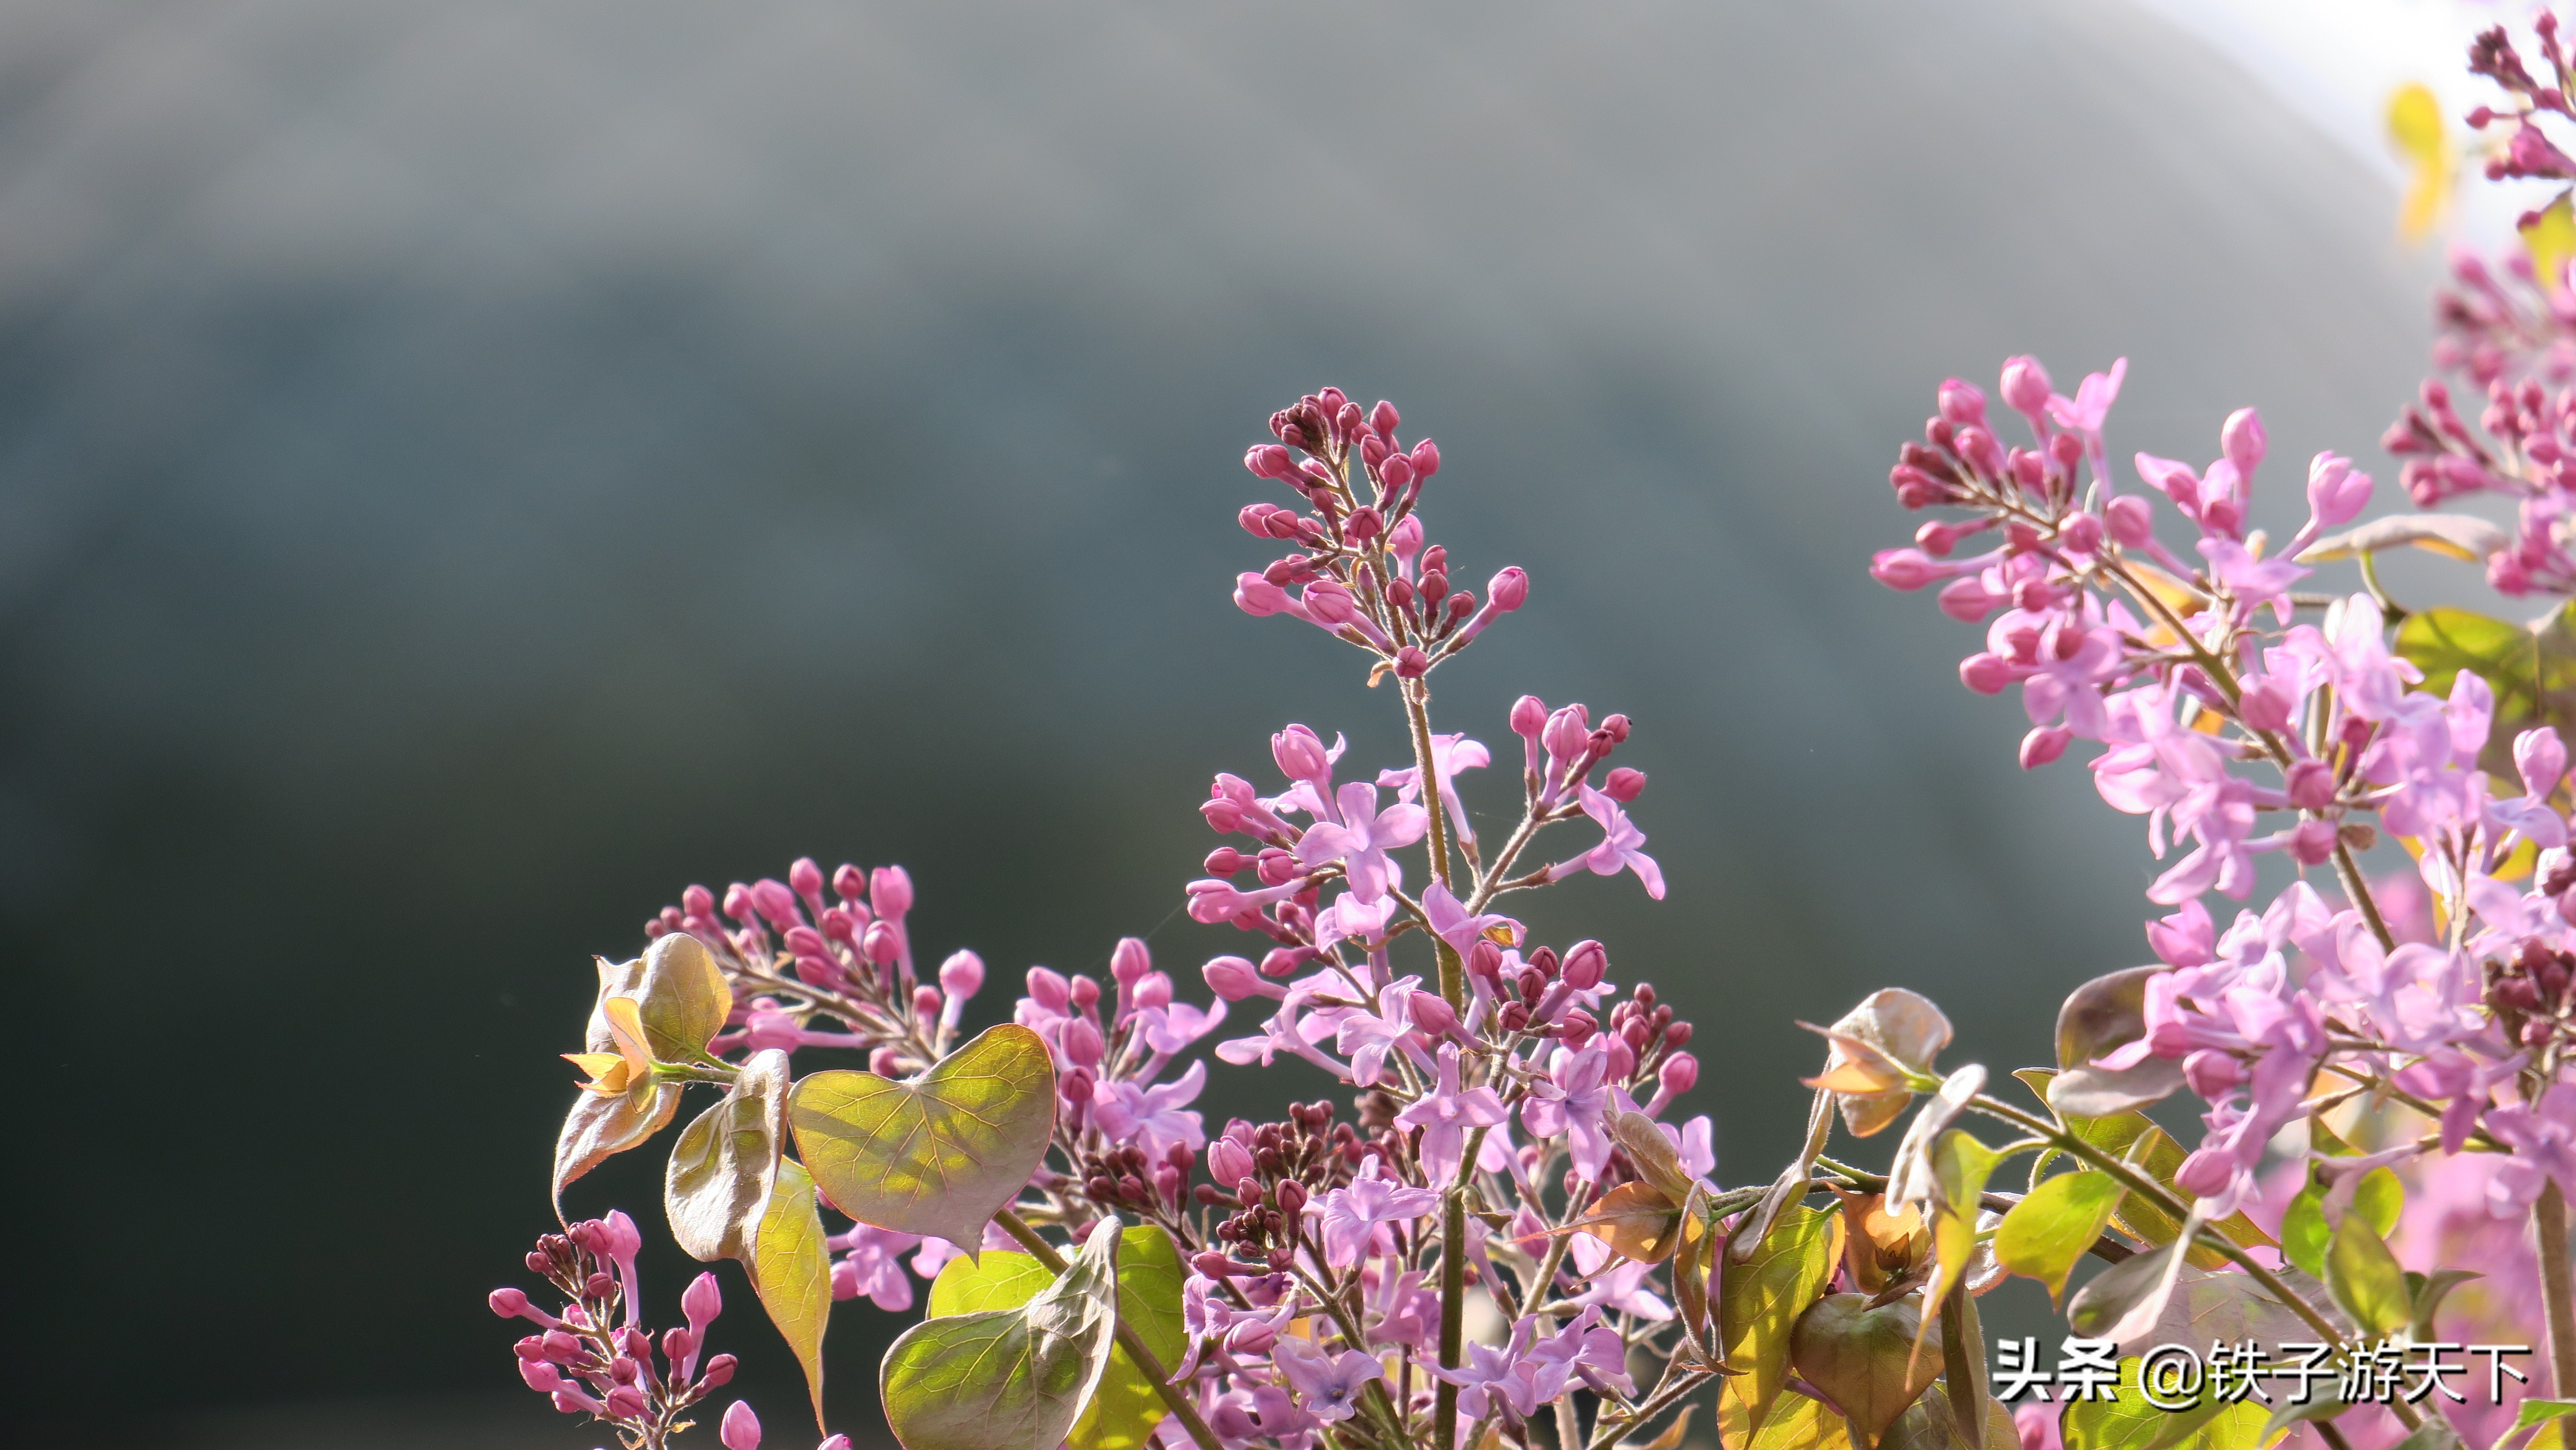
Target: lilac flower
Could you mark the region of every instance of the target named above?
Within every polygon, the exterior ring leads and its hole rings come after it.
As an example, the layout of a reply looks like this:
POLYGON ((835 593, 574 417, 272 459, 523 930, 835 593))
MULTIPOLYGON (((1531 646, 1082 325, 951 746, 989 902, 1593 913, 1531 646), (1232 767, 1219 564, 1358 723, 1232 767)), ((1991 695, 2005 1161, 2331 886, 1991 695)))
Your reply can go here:
POLYGON ((1576 1171, 1585 1179, 1598 1179, 1614 1149, 1606 1129, 1605 1116, 1615 1104, 1615 1087, 1607 1083, 1610 1055, 1602 1046, 1589 1046, 1577 1053, 1558 1048, 1552 1055, 1548 1078, 1531 1083, 1531 1093, 1520 1106, 1522 1125, 1533 1137, 1542 1140, 1564 1134, 1576 1171))
POLYGON ((827 1248, 845 1253, 833 1266, 831 1274, 832 1296, 837 1300, 866 1296, 880 1309, 898 1313, 913 1307, 914 1287, 898 1260, 899 1253, 922 1243, 922 1236, 858 1224, 846 1234, 827 1239, 827 1248))
MULTIPOLYGON (((1471 1343, 1465 1344, 1466 1362, 1455 1369, 1425 1366, 1428 1373, 1461 1389, 1458 1401, 1462 1415, 1480 1420, 1489 1414, 1504 1412, 1525 1420, 1554 1395, 1541 1396, 1535 1376, 1538 1367, 1528 1360, 1527 1353, 1536 1320, 1525 1316, 1517 1324, 1506 1346, 1471 1343)), ((1557 1375, 1556 1389, 1562 1390, 1563 1376, 1557 1375)))
POLYGON ((1352 1008, 1339 1016, 1336 1049, 1350 1056, 1352 1081, 1361 1086, 1374 1086, 1386 1077, 1384 1062, 1389 1052, 1400 1048, 1421 1068, 1431 1067, 1427 1044, 1411 1018, 1411 998, 1423 979, 1410 975, 1391 984, 1379 992, 1382 1015, 1352 1008))
POLYGON ((2525 1104, 2499 1106, 2488 1111, 2484 1119, 2491 1134, 2513 1151, 2510 1160, 2498 1168, 2488 1187, 2489 1210, 2498 1218, 2519 1215, 2538 1197, 2545 1181, 2556 1181, 2563 1193, 2576 1194, 2576 1089, 2564 1083, 2551 1084, 2536 1106, 2525 1104))
POLYGON ((1671 1306, 1648 1287, 1652 1266, 1617 1256, 1608 1246, 1589 1234, 1576 1234, 1569 1239, 1569 1252, 1588 1287, 1569 1302, 1630 1314, 1649 1321, 1664 1321, 1674 1316, 1671 1306))
POLYGON ((1260 1440, 1286 1441, 1287 1437, 1306 1434, 1318 1428, 1318 1420, 1294 1404, 1288 1387, 1276 1385, 1258 1385, 1217 1396, 1206 1418, 1229 1450, 1239 1450, 1260 1440))
POLYGON ((1176 1001, 1164 1006, 1143 1008, 1138 1013, 1141 1038, 1154 1053, 1166 1057, 1179 1053, 1222 1024, 1227 1014, 1226 1004, 1221 998, 1204 1010, 1190 1003, 1176 1001))
POLYGON ((1507 928, 1514 940, 1519 940, 1523 929, 1517 920, 1498 914, 1471 915, 1446 887, 1435 880, 1425 887, 1420 900, 1431 931, 1463 958, 1471 952, 1475 943, 1497 926, 1507 928))
POLYGON ((1351 1417, 1368 1382, 1384 1379, 1384 1371, 1373 1355, 1363 1350, 1351 1349, 1335 1354, 1293 1336, 1280 1338, 1272 1350, 1274 1362, 1296 1394, 1299 1404, 1319 1422, 1328 1424, 1351 1417))
POLYGON ((1368 1338, 1372 1343, 1401 1344, 1421 1349, 1437 1344, 1441 1304, 1437 1290, 1424 1288, 1425 1271, 1409 1270, 1398 1273, 1384 1267, 1369 1269, 1368 1338))
POLYGON ((1548 869, 1546 880, 1561 880, 1584 868, 1598 875, 1615 875, 1623 869, 1634 869, 1651 899, 1662 900, 1666 889, 1658 864, 1640 849, 1647 839, 1614 800, 1586 784, 1577 787, 1583 811, 1605 830, 1604 840, 1590 851, 1548 869))
POLYGON ((1382 1160, 1373 1154, 1364 1162, 1360 1174, 1347 1186, 1322 1195, 1311 1210, 1318 1217, 1328 1265, 1336 1269, 1345 1268, 1375 1248, 1391 1252, 1391 1242, 1383 1232, 1386 1225, 1405 1223, 1430 1213, 1438 1206, 1439 1194, 1431 1189, 1410 1187, 1384 1176, 1382 1160))
POLYGON ((1091 1101, 1092 1120, 1112 1142, 1133 1139, 1143 1144, 1150 1158, 1163 1159, 1175 1144, 1185 1144, 1194 1151, 1204 1146, 1206 1138, 1200 1113, 1183 1109, 1200 1094, 1206 1079, 1205 1061, 1193 1061, 1177 1082, 1141 1088, 1127 1081, 1101 1081, 1091 1101))
POLYGON ((1337 800, 1343 825, 1324 820, 1309 827, 1297 844, 1297 860, 1311 868, 1338 858, 1342 861, 1354 895, 1373 903, 1401 882, 1401 869, 1386 853, 1421 840, 1428 828, 1428 815, 1422 806, 1400 803, 1378 812, 1376 787, 1356 782, 1341 786, 1337 800))
MULTIPOLYGON (((1433 769, 1437 779, 1437 791, 1459 841, 1472 844, 1475 840, 1471 821, 1455 788, 1454 777, 1460 770, 1489 767, 1492 758, 1485 745, 1462 734, 1431 735, 1433 769)), ((1377 785, 1397 790, 1400 801, 1413 802, 1419 793, 1418 766, 1381 771, 1377 785)))
POLYGON ((1469 1127, 1493 1127, 1504 1122, 1508 1114, 1492 1087, 1483 1086, 1463 1092, 1460 1088, 1460 1051, 1455 1045, 1444 1045, 1438 1050, 1437 1088, 1396 1115, 1398 1125, 1422 1128, 1419 1150, 1427 1177, 1434 1182, 1446 1183, 1457 1176, 1469 1127))

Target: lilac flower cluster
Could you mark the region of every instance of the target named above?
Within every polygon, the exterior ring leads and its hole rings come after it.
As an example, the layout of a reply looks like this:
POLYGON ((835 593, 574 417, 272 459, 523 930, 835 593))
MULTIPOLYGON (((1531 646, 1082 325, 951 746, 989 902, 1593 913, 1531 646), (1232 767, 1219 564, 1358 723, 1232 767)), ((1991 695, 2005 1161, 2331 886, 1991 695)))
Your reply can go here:
MULTIPOLYGON (((586 1413, 611 1426, 632 1450, 662 1446, 668 1437, 688 1428, 687 1413, 732 1379, 737 1365, 733 1354, 704 1355, 709 1327, 722 1311, 722 1295, 714 1274, 700 1274, 681 1297, 686 1324, 655 1335, 643 1326, 636 1260, 642 1243, 637 1226, 621 1211, 540 1237, 526 1264, 566 1300, 554 1313, 540 1308, 520 1289, 493 1290, 488 1305, 500 1317, 526 1319, 540 1330, 513 1346, 523 1380, 565 1413, 586 1413)), ((759 1428, 748 1405, 737 1400, 726 1412, 719 1432, 727 1450, 757 1450, 759 1428)), ((819 1450, 849 1450, 848 1438, 835 1435, 819 1450)))

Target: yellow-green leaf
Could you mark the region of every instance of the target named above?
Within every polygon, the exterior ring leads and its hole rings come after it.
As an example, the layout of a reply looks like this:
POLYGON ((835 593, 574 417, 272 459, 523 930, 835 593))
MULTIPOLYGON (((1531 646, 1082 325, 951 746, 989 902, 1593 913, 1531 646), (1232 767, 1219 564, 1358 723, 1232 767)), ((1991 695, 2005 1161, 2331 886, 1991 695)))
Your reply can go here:
POLYGON ((2205 1384, 2192 1404, 2174 1411, 2150 1403, 2140 1383, 2140 1358, 2122 1358, 2116 1400, 2083 1399, 2067 1404, 2061 1426, 2065 1450, 2224 1450, 2254 1450, 2268 1417, 2266 1407, 2258 1401, 2230 1402, 2213 1397, 2205 1384))
POLYGON ((555 1154, 552 1191, 558 1217, 562 1217, 562 1195, 565 1188, 613 1155, 641 1144, 669 1123, 678 1109, 682 1092, 677 1084, 666 1084, 647 1074, 634 1079, 621 1094, 607 1095, 586 1090, 579 1091, 559 1133, 555 1154))
POLYGON ((1629 1182, 1611 1189, 1592 1211, 1563 1231, 1589 1234, 1625 1258, 1644 1264, 1659 1264, 1673 1252, 1681 1224, 1681 1209, 1660 1189, 1646 1182, 1629 1182))
POLYGON ((882 1228, 941 1237, 970 1249, 980 1246, 983 1226, 1018 1194, 1044 1157, 1054 1121, 1055 1083, 1049 1053, 1035 1031, 1007 1023, 988 1030, 909 1083, 849 1070, 813 1074, 796 1083, 787 1112, 801 1158, 830 1202, 851 1217, 882 1228))
MULTIPOLYGON (((651 1054, 658 1061, 679 1063, 705 1060, 706 1043, 721 1029, 732 1006, 732 993, 711 953, 691 934, 674 931, 655 940, 640 958, 619 964, 596 959, 601 982, 598 1002, 602 1005, 613 996, 635 998, 651 1054)), ((613 1051, 613 1040, 599 1006, 595 1006, 586 1046, 592 1051, 613 1051)))
POLYGON ((1792 1392, 1781 1395, 1771 1414, 1755 1434, 1747 1431, 1744 1409, 1734 1393, 1733 1380, 1722 1381, 1719 1405, 1719 1443, 1748 1450, 1853 1450, 1846 1420, 1809 1396, 1792 1392))
POLYGON ((2403 1270, 2380 1236, 2361 1213, 2347 1213, 2330 1241, 2326 1257, 2326 1281, 2330 1294, 2358 1326, 2374 1336, 2393 1333, 2409 1324, 2412 1309, 2403 1270))
POLYGON ((2412 613, 2397 630, 2395 650, 2424 672, 2423 691, 2446 696, 2463 667, 2479 675, 2493 690, 2495 704, 2488 746, 2480 755, 2480 765, 2501 780, 2517 780, 2510 744, 2520 731, 2542 725, 2576 726, 2576 613, 2564 605, 2528 626, 2443 606, 2412 613))
MULTIPOLYGON (((2310 1182, 2292 1201, 2283 1215, 2280 1245, 2285 1260, 2313 1278, 2324 1279, 2326 1252, 2331 1235, 2322 1208, 2327 1191, 2311 1170, 2310 1182)), ((2393 1231, 2403 1208, 2404 1186, 2393 1171, 2383 1166, 2365 1175, 2355 1188, 2350 1209, 2361 1214, 2383 1238, 2393 1231)), ((2310 1120, 2311 1150, 2339 1157, 2359 1156, 2359 1151, 2321 1122, 2310 1120)))
MULTIPOLYGON (((1188 1348, 1181 1310, 1185 1271, 1169 1236, 1157 1227, 1128 1227, 1121 1233, 1117 1268, 1118 1314, 1169 1372, 1188 1348)), ((1067 1438, 1072 1450, 1129 1450, 1143 1443, 1168 1411, 1154 1385, 1123 1347, 1118 1347, 1089 1405, 1067 1438)), ((1022 1307, 1055 1277, 1029 1254, 990 1251, 976 1263, 960 1257, 949 1261, 931 1287, 927 1313, 939 1317, 1022 1307)))
POLYGON ((906 1450, 1054 1450, 1080 1420, 1110 1362, 1117 1317, 1115 1258, 1121 1235, 1119 1221, 1114 1216, 1097 1224, 1074 1263, 1020 1307, 928 1318, 897 1339, 880 1367, 881 1396, 890 1429, 906 1450))
POLYGON ((1782 1210, 1757 1249, 1745 1260, 1725 1262, 1718 1293, 1718 1346, 1731 1375, 1727 1383, 1740 1395, 1750 1425, 1759 1430, 1786 1381, 1794 1325, 1826 1285, 1839 1252, 1843 1218, 1838 1209, 1795 1206, 1782 1210))
POLYGON ((1791 1358, 1800 1376, 1825 1394, 1850 1417, 1858 1434, 1875 1446, 1889 1427, 1938 1376, 1941 1362, 1938 1322, 1926 1325, 1911 1297, 1870 1309, 1868 1295, 1830 1294, 1809 1307, 1796 1323, 1791 1358), (1918 1338, 1933 1346, 1928 1353, 1916 1353, 1918 1338))
POLYGON ((767 1206, 743 1262, 767 1314, 793 1351, 807 1378, 818 1427, 822 1425, 823 1360, 822 1347, 831 1307, 829 1254, 811 1177, 794 1159, 780 1162, 767 1206))
POLYGON ((2576 256, 2576 214, 2567 195, 2562 195, 2519 230, 2532 263, 2535 276, 2544 288, 2553 292, 2567 286, 2565 267, 2571 256, 2576 256))
POLYGON ((679 1246, 699 1261, 745 1257, 765 1214, 784 1144, 784 1101, 787 1089, 788 1053, 773 1047, 750 1056, 723 1097, 683 1130, 666 1165, 665 1203, 672 1234, 679 1246))
POLYGON ((2429 233, 2448 197, 2454 172, 2439 99, 2421 82, 2403 85, 2390 95, 2386 115, 2387 132, 2392 145, 2406 161, 2413 174, 2401 209, 2400 232, 2411 242, 2429 233))
POLYGON ((1924 1296, 1927 1303, 1938 1303, 1963 1276, 1976 1249, 1982 1193, 1998 1157, 1994 1150, 1965 1131, 1953 1128, 1943 1133, 1933 1144, 1929 1154, 1934 1180, 1932 1227, 1936 1272, 1924 1296))
POLYGON ((2125 1191, 2107 1172, 2079 1171, 2044 1179, 2004 1216, 1993 1243, 1998 1262, 2008 1271, 2038 1280, 2047 1286, 2053 1301, 2060 1300, 2073 1267, 2101 1234, 2125 1191))

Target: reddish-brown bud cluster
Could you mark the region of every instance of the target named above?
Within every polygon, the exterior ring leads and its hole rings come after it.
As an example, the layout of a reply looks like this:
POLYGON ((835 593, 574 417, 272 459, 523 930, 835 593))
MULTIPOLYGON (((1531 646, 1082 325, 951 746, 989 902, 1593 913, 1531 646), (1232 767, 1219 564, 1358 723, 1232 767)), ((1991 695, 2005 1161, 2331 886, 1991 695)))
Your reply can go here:
MULTIPOLYGON (((2571 1001, 2571 987, 2576 987, 2576 956, 2554 950, 2537 940, 2526 941, 2512 960, 2486 962, 2484 998, 2508 1036, 2526 1048, 2541 1049, 2570 1036, 2572 1019, 2576 1019, 2576 1001, 2571 1001)), ((2558 885, 2558 877, 2568 877, 2570 886, 2576 886, 2576 866, 2562 866, 2547 885, 2558 885)))

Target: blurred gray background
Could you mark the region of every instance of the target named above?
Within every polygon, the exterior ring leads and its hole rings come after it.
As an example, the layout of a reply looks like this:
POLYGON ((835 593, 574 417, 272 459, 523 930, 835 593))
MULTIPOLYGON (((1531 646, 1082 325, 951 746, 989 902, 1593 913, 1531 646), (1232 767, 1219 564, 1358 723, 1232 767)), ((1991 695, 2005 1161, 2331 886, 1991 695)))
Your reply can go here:
MULTIPOLYGON (((2299 513, 2300 459, 2321 446, 2365 455, 2420 371, 2431 260, 2395 243, 2391 191, 2228 64, 2117 2, 978 4, 14 0, 0 10, 0 890, 19 1002, 7 1436, 26 1445, 589 1445, 600 1439, 521 1390, 484 1298, 547 1222, 544 1167, 596 952, 624 955, 680 886, 779 875, 793 856, 910 865, 924 951, 974 945, 997 969, 989 1016, 1027 963, 1086 968, 1136 932, 1179 974, 1243 939, 1173 917, 1211 837, 1193 809, 1220 768, 1270 779, 1265 735, 1293 718, 1397 761, 1393 701, 1315 630, 1236 612, 1227 581, 1272 557, 1232 522, 1261 491, 1236 462, 1271 410, 1325 383, 1393 400, 1445 453, 1428 514, 1466 583, 1523 564, 1532 604, 1437 678, 1439 723, 1499 743, 1518 692, 1628 712, 1669 901, 1588 876, 1531 908, 1547 939, 1593 935, 1694 1017, 1727 1180, 1767 1178, 1790 1147, 1816 1043, 1796 1029, 1891 981, 1930 991, 1961 1023, 1961 1060, 2036 1061, 2065 988, 2142 956, 2143 828, 2100 805, 2080 764, 2018 772, 2019 709, 1956 685, 1977 634, 1863 572, 1912 529, 1882 480, 1942 378, 2036 350, 2060 381, 2132 357, 2112 444, 2207 460, 2226 410, 2259 401, 2275 442, 2257 510, 2277 533, 2299 513)), ((737 1280, 721 1337, 793 1450, 793 1375, 737 1280)), ((874 1439, 872 1349, 896 1322, 862 1303, 838 1314, 836 1426, 874 1439)), ((640 1154, 574 1194, 659 1224, 640 1154)), ((1293 1065, 1210 1098, 1219 1114, 1324 1087, 1293 1065)), ((1512 807, 1509 768, 1468 790, 1496 814, 1512 807)), ((657 1259, 647 1288, 667 1310, 682 1269, 657 1259)))

